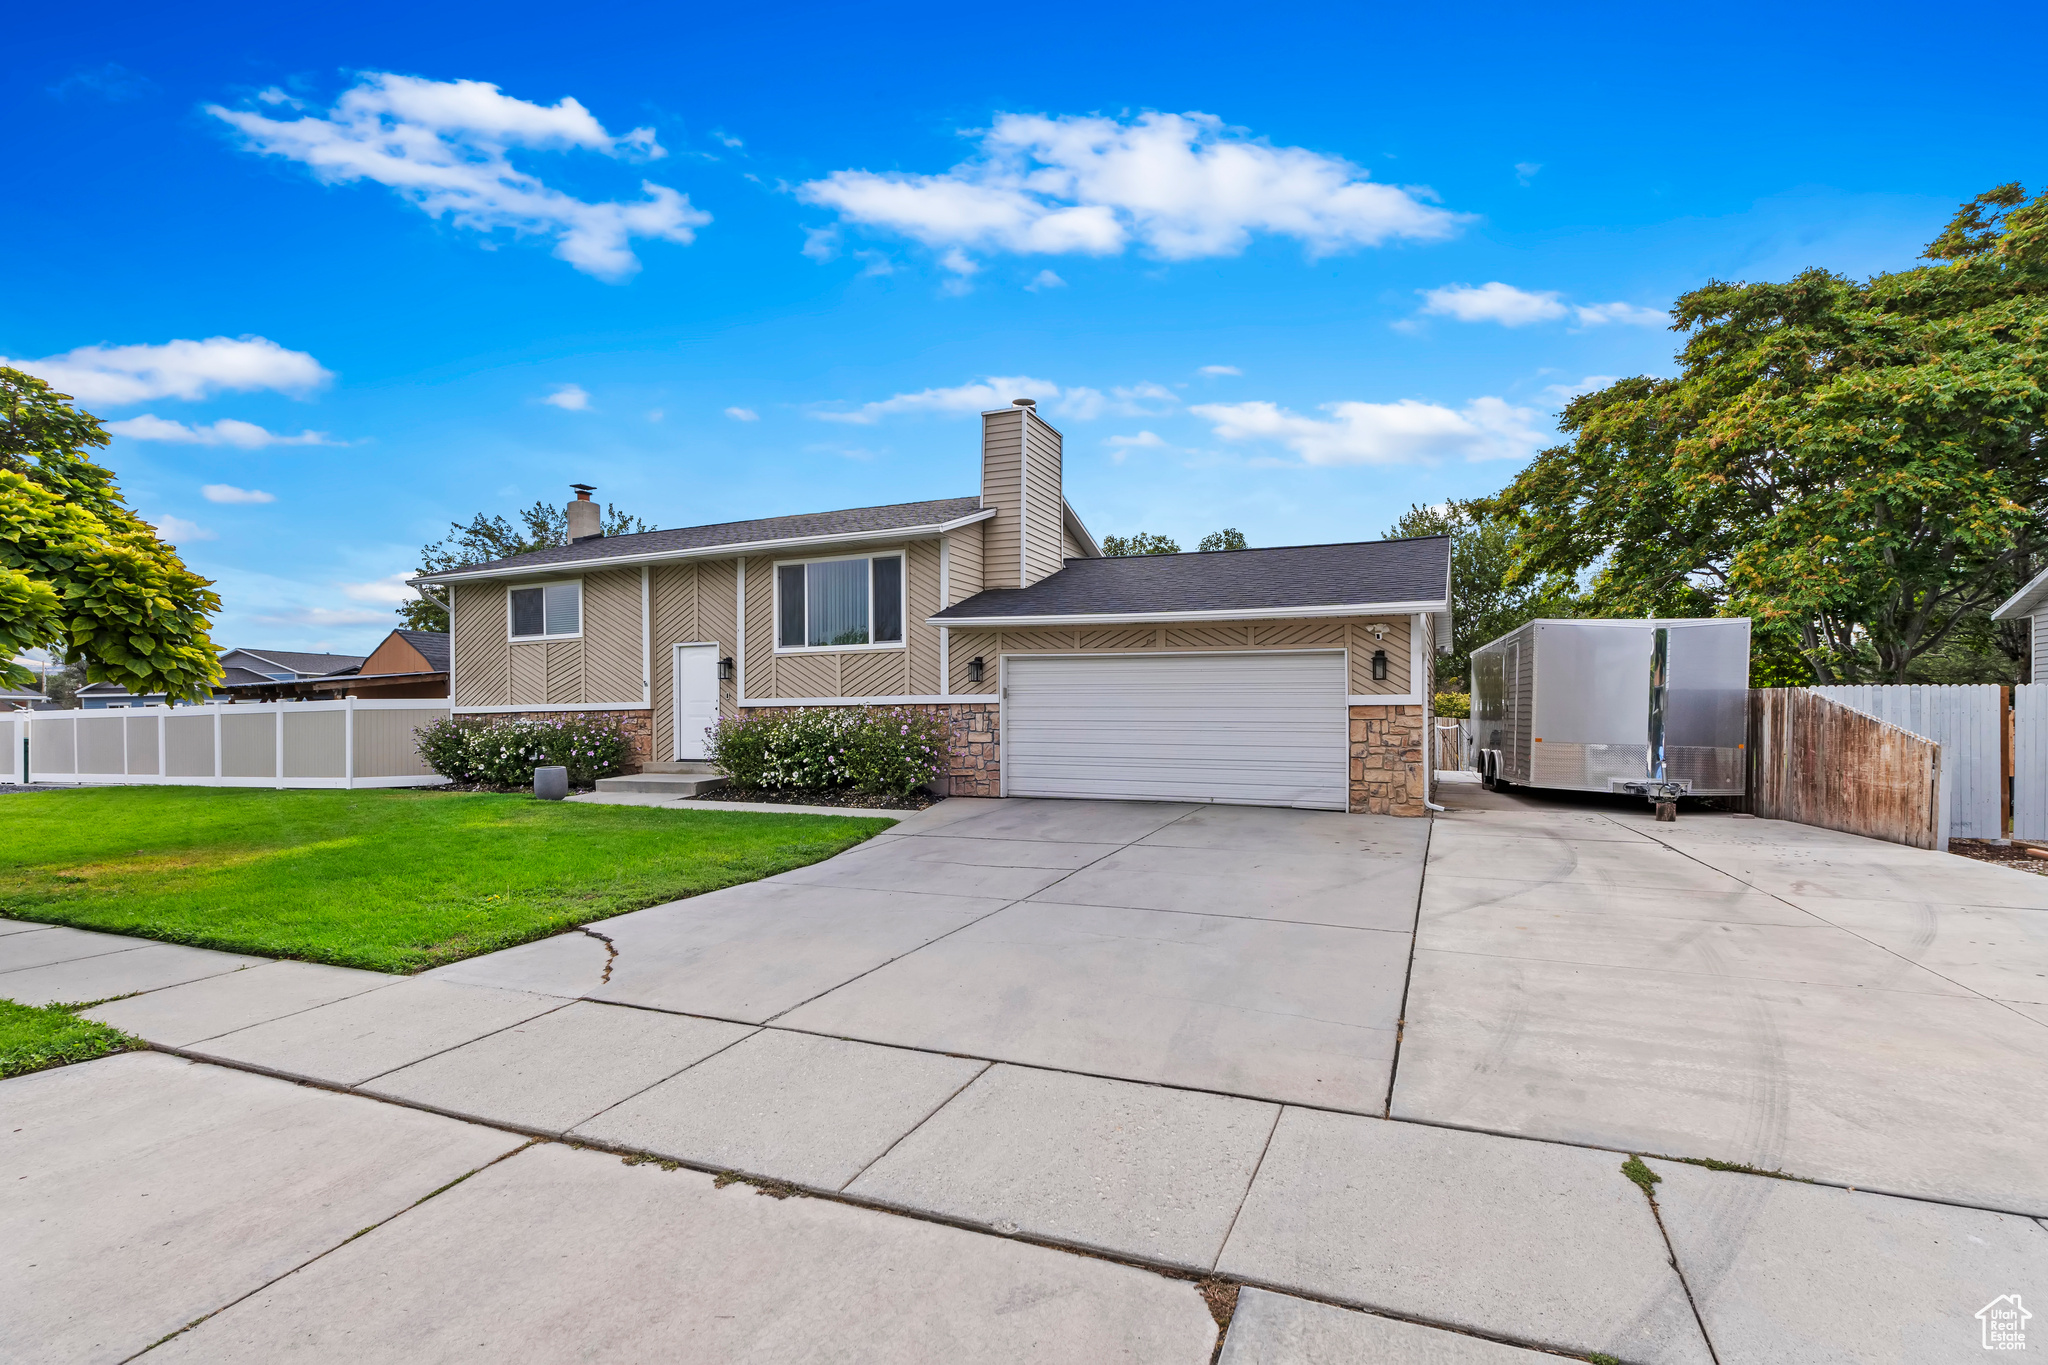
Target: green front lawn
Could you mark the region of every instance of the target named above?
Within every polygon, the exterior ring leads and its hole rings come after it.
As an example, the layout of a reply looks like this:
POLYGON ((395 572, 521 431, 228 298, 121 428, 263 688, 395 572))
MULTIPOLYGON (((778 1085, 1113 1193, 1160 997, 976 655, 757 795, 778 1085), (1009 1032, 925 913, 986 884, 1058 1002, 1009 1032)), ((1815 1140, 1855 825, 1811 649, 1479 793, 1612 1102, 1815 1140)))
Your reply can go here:
POLYGON ((32 1007, 0 998, 0 1079, 55 1066, 77 1062, 145 1046, 142 1042, 97 1021, 78 1018, 65 1006, 32 1007))
POLYGON ((407 973, 537 939, 582 923, 805 866, 859 843, 893 824, 889 819, 692 811, 540 802, 526 796, 393 790, 293 791, 159 787, 110 787, 72 791, 0 795, 0 915, 234 951, 407 973))

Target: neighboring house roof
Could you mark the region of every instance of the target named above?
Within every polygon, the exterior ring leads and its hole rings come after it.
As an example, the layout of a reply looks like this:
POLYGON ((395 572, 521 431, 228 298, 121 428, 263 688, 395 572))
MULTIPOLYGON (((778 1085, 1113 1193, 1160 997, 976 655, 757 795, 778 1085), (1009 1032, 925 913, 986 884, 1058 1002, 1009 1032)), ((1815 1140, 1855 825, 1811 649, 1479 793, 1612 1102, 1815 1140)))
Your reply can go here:
POLYGON ((163 696, 162 692, 139 694, 130 693, 123 685, 103 681, 88 684, 78 689, 78 694, 133 696, 163 696))
POLYGON ((1450 538, 1440 537, 1245 550, 1067 560, 1061 570, 1026 588, 985 590, 927 619, 938 625, 1026 625, 1078 620, 1113 622, 1167 619, 1324 615, 1390 612, 1446 614, 1449 610, 1450 538))
POLYGON ((230 686, 264 683, 275 681, 267 675, 236 666, 229 666, 224 669, 224 677, 219 686, 230 686))
POLYGON ((366 656, 360 656, 265 649, 235 648, 222 655, 224 661, 238 655, 244 655, 261 662, 275 664, 278 669, 306 676, 321 676, 360 666, 366 656))
POLYGON ((671 529, 589 539, 569 545, 549 547, 506 559, 420 575, 413 583, 496 576, 557 567, 595 568, 614 561, 633 562, 695 556, 712 551, 737 552, 755 547, 785 547, 800 543, 877 538, 897 533, 935 532, 995 514, 984 510, 978 497, 964 497, 671 529))
POLYGON ((2030 616, 2048 609, 2048 569, 2028 582, 1990 614, 1992 620, 2007 620, 2030 616))
POLYGON ((450 664, 450 647, 448 634, 444 632, 430 632, 406 629, 399 629, 394 632, 412 646, 430 666, 434 671, 447 671, 450 664))

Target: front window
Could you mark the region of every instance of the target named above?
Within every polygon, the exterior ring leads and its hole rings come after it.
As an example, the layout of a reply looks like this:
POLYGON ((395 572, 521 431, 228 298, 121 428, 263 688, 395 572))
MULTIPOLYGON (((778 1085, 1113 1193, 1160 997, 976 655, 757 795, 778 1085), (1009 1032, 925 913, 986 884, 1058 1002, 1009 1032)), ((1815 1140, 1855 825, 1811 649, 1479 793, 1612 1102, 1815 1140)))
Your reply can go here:
POLYGON ((513 639, 540 639, 578 636, 581 630, 580 613, 581 582, 573 581, 512 589, 510 593, 510 634, 513 639))
POLYGON ((903 601, 902 556, 888 555, 780 564, 776 571, 777 649, 784 650, 901 645, 903 638, 903 601))

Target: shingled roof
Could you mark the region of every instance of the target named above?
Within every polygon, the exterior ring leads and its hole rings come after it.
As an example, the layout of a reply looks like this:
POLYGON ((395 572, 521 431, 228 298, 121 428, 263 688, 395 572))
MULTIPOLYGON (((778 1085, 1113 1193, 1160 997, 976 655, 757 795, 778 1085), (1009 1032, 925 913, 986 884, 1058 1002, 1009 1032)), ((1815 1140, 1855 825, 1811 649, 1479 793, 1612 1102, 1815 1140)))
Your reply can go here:
POLYGON ((1339 608, 1448 612, 1450 538, 1438 537, 1244 550, 1066 560, 1063 569, 1026 588, 986 590, 928 618, 939 625, 1023 623, 1062 618, 1139 618, 1190 615, 1335 613, 1339 608))
POLYGON ((637 562, 718 549, 927 529, 973 517, 982 510, 979 497, 965 497, 778 517, 594 538, 567 545, 544 548, 510 558, 423 575, 414 581, 437 582, 557 566, 601 567, 606 560, 625 559, 637 562))

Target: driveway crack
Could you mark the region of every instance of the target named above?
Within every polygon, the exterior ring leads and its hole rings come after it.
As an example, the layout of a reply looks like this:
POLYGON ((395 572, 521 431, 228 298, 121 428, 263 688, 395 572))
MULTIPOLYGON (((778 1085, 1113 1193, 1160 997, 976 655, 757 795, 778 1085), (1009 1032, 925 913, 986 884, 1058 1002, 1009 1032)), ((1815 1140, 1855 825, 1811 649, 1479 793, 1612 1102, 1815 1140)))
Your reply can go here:
POLYGON ((584 926, 578 926, 578 932, 597 940, 605 946, 608 955, 600 981, 601 985, 609 983, 618 955, 618 951, 613 940, 609 937, 584 926))

